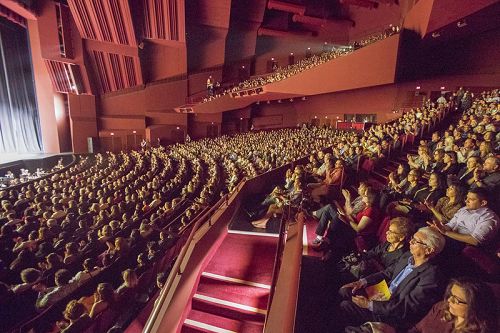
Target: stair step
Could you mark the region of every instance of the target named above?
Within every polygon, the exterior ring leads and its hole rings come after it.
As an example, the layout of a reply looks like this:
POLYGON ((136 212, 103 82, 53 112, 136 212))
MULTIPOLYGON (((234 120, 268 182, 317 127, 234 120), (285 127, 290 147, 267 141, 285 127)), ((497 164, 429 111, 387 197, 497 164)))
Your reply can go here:
POLYGON ((192 309, 188 315, 187 319, 185 321, 181 331, 183 333, 205 332, 228 333, 236 332, 239 333, 262 333, 264 326, 264 321, 237 320, 228 318, 205 312, 192 309))
MULTIPOLYGON (((197 298, 208 297, 214 298, 214 302, 220 301, 232 303, 241 305, 241 307, 250 307, 265 311, 267 307, 269 293, 269 289, 251 286, 244 284, 228 281, 223 281, 207 276, 202 275, 196 292, 200 296, 197 298)), ((226 305, 231 306, 229 303, 226 305)))
POLYGON ((265 317, 265 313, 249 311, 248 310, 222 304, 219 304, 205 300, 200 298, 194 297, 192 300, 192 309, 199 311, 204 312, 234 320, 255 321, 257 322, 264 321, 265 317))

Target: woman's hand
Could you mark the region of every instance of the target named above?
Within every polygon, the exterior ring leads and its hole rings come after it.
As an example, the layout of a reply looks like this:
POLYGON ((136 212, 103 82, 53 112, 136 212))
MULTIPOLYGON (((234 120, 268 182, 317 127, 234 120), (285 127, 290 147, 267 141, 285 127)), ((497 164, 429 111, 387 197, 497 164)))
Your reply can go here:
POLYGON ((341 190, 342 194, 346 200, 350 200, 351 196, 349 191, 345 189, 343 189, 341 190))

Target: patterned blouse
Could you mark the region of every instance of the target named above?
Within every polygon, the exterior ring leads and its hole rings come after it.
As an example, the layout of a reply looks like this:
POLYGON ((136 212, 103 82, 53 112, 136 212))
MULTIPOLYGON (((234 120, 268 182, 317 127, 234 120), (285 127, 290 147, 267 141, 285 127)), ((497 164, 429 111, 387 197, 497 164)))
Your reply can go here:
POLYGON ((457 202, 450 204, 449 202, 449 198, 445 196, 445 197, 440 198, 437 202, 435 207, 437 211, 441 213, 445 219, 446 220, 442 223, 447 223, 463 205, 461 202, 457 202))

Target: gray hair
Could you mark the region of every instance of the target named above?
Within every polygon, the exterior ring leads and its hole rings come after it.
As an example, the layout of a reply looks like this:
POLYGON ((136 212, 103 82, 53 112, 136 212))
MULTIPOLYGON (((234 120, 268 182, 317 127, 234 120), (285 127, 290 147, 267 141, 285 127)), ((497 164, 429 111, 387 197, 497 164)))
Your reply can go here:
POLYGON ((428 246, 434 249, 434 252, 437 256, 437 254, 441 253, 444 248, 446 241, 444 236, 438 231, 430 227, 422 227, 416 232, 419 232, 426 236, 425 242, 427 246, 428 246))

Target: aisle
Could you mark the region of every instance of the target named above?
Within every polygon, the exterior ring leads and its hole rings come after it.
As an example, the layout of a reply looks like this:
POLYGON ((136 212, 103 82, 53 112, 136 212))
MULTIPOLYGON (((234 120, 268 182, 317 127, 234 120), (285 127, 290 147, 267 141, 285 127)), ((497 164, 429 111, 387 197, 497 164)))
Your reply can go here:
POLYGON ((200 332, 212 332, 227 333, 236 332, 253 333, 262 332, 267 311, 268 300, 278 239, 273 237, 233 234, 228 234, 210 262, 202 273, 188 314, 181 331, 185 333, 200 332))

